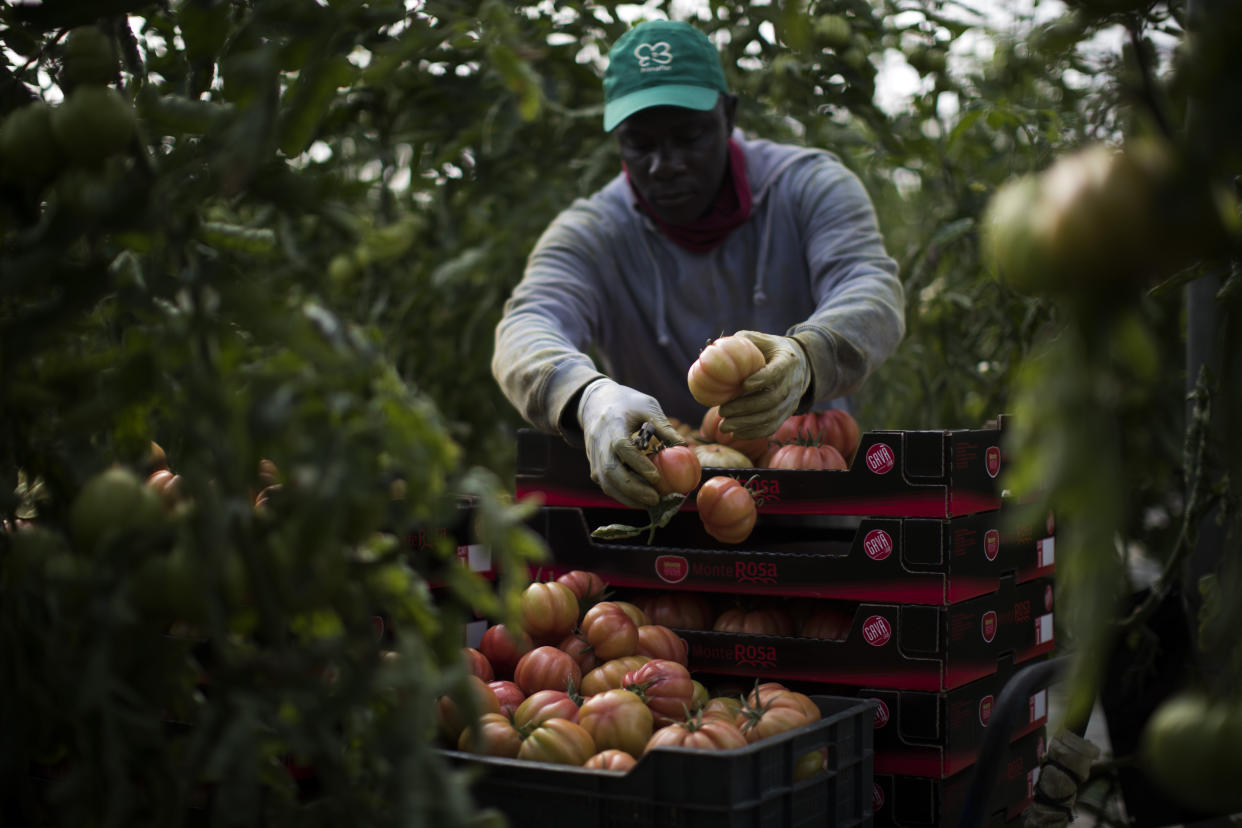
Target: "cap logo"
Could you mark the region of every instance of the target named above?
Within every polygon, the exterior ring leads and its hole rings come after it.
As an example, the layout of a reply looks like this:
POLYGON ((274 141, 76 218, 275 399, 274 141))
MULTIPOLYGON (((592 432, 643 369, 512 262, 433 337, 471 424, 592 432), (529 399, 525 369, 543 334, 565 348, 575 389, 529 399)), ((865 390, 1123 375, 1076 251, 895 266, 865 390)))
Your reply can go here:
POLYGON ((644 43, 637 46, 634 51, 634 55, 637 61, 641 71, 658 71, 666 69, 668 64, 672 62, 673 56, 669 42, 661 41, 653 44, 644 43))

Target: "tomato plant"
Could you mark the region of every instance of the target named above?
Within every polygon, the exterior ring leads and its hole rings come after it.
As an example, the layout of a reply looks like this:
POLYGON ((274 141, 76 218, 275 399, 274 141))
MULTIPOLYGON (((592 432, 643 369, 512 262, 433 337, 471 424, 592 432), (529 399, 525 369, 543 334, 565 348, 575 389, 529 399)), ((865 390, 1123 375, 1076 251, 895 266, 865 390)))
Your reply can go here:
POLYGON ((748 538, 757 519, 757 508, 751 492, 736 478, 725 476, 712 476, 700 487, 696 500, 696 505, 701 522, 708 534, 723 543, 734 544, 740 543, 748 538))
POLYGON ((755 344, 745 337, 725 336, 713 341, 705 347, 688 371, 687 379, 690 392, 696 400, 706 406, 721 405, 740 395, 742 382, 765 364, 763 355, 755 344))
POLYGON ((590 733, 599 749, 616 748, 637 757, 641 754, 653 731, 654 716, 651 710, 639 695, 627 689, 617 688, 593 695, 583 701, 577 721, 590 733))
POLYGON ((673 493, 688 494, 699 485, 701 478, 701 464, 694 449, 687 446, 670 446, 657 451, 649 457, 660 473, 660 480, 655 488, 661 496, 673 493))
POLYGON ((555 581, 545 582, 533 582, 526 587, 521 596, 521 607, 523 627, 535 642, 542 643, 558 642, 574 630, 579 618, 579 606, 574 592, 565 584, 555 581))
POLYGON ((593 741, 589 733, 577 723, 564 718, 551 718, 540 723, 523 739, 517 758, 533 761, 580 766, 597 752, 593 741))
POLYGON ((539 690, 549 689, 556 690, 566 690, 570 684, 578 685, 581 681, 581 671, 577 663, 571 655, 551 645, 542 645, 523 655, 516 666, 514 673, 514 681, 528 696, 539 690))
POLYGON ((581 634, 593 651, 597 659, 604 661, 635 654, 638 641, 638 628, 631 616, 616 602, 604 601, 595 604, 584 616, 580 626, 581 634))

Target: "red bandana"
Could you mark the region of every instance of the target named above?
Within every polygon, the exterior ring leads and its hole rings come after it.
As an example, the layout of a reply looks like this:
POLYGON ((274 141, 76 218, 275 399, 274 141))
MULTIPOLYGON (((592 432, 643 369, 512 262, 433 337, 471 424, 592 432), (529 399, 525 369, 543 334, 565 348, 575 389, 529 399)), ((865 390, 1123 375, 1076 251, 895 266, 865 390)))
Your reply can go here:
POLYGON ((732 181, 732 187, 726 181, 720 188, 712 206, 704 216, 688 224, 675 225, 661 220, 634 186, 627 169, 626 175, 631 191, 644 211, 652 220, 663 234, 681 246, 693 252, 704 253, 716 247, 735 229, 749 217, 752 207, 752 196, 746 176, 745 158, 739 145, 731 138, 728 144, 730 161, 728 173, 732 181))

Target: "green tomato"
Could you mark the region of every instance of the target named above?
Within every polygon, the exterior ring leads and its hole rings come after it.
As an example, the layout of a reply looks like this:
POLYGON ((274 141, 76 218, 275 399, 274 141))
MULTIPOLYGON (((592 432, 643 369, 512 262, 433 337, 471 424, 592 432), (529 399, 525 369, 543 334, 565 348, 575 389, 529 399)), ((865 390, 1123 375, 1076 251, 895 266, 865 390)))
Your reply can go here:
POLYGON ((51 112, 51 128, 53 137, 71 161, 84 165, 95 165, 126 148, 136 132, 137 120, 130 102, 116 90, 109 87, 81 86, 70 93, 62 104, 51 112))
POLYGON ((154 531, 163 526, 165 518, 164 510, 157 494, 132 471, 123 467, 116 466, 105 470, 87 481, 71 506, 69 517, 70 536, 81 551, 91 552, 108 545, 128 534, 154 531))
POLYGON ((117 59, 111 38, 97 26, 89 25, 72 29, 65 38, 62 48, 62 67, 60 78, 61 84, 71 89, 80 86, 105 86, 117 78, 117 59))
POLYGON ((1242 705, 1211 699, 1197 691, 1187 691, 1164 700, 1145 725, 1139 752, 1150 777, 1170 798, 1190 808, 1207 813, 1227 814, 1242 811, 1242 729, 1242 705))
POLYGON ((53 176, 63 163, 63 156, 52 132, 52 109, 44 101, 38 100, 12 111, 0 126, 0 177, 10 180, 24 180, 36 183, 45 182, 53 176))
POLYGON ((833 14, 821 15, 815 22, 814 30, 817 37, 826 48, 839 49, 849 46, 852 30, 849 22, 844 16, 833 14))

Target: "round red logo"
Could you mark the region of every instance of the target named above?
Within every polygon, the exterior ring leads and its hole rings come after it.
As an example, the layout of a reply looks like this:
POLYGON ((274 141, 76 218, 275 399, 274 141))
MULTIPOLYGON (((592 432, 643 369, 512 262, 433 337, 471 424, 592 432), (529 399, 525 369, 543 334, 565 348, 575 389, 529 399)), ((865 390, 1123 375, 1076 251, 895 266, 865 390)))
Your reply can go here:
POLYGON ((873 813, 878 813, 885 803, 885 799, 883 791, 879 784, 873 782, 873 813))
POLYGON ((875 710, 873 724, 873 728, 878 729, 882 728, 890 721, 890 710, 886 704, 882 699, 872 697, 871 699, 875 705, 875 710))
POLYGON ((991 478, 995 478, 999 472, 1001 464, 1001 453, 999 447, 995 446, 991 446, 986 449, 985 456, 985 465, 987 473, 991 478))
POLYGON ((688 577, 689 567, 687 559, 681 556, 673 555, 659 555, 654 562, 656 574, 663 581, 673 584, 678 583, 688 577))
POLYGON ((868 469, 875 474, 885 474, 894 468, 896 460, 893 450, 886 443, 876 443, 871 446, 866 453, 865 460, 868 469))
POLYGON ((994 698, 990 693, 980 700, 978 712, 980 723, 985 727, 988 725, 993 712, 994 698))
POLYGON ((999 530, 995 529, 990 529, 985 533, 984 542, 984 550, 985 556, 988 561, 994 561, 998 555, 1000 542, 1000 537, 999 530))
POLYGON ((989 610, 984 613, 981 618, 981 633, 985 642, 990 643, 995 639, 998 626, 998 618, 997 613, 993 610, 989 610))
POLYGON ((862 633, 867 643, 873 646, 882 646, 890 641, 892 636, 892 628, 887 618, 881 615, 874 615, 866 619, 862 627, 862 633))
POLYGON ((865 555, 875 561, 881 561, 889 557, 893 550, 893 544, 891 536, 884 530, 876 529, 870 531, 865 537, 863 543, 865 555))

